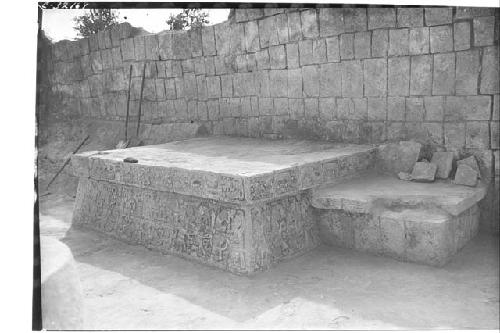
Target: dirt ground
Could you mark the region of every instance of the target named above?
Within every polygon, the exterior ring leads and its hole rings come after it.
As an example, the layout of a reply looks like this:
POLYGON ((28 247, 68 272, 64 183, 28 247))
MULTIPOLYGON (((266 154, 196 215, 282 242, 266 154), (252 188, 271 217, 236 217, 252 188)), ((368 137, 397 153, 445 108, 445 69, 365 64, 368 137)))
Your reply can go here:
POLYGON ((130 245, 93 231, 71 227, 73 198, 63 195, 48 195, 40 199, 40 220, 41 234, 58 238, 70 248, 77 263, 84 294, 84 329, 113 329, 126 330, 149 329, 375 329, 499 329, 499 237, 480 234, 442 268, 405 263, 339 248, 321 247, 303 256, 281 264, 270 270, 252 277, 241 277, 173 256, 160 254, 138 246, 130 245))

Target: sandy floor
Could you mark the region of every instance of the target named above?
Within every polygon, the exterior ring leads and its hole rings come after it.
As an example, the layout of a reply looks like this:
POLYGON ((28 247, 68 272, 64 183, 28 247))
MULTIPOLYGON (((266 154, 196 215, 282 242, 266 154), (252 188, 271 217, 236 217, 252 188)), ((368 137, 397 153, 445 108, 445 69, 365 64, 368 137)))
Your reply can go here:
POLYGON ((169 255, 164 255, 131 245, 92 231, 70 228, 73 199, 64 196, 51 195, 40 198, 41 234, 58 238, 70 248, 77 262, 84 293, 85 325, 82 329, 348 329, 410 329, 443 328, 464 329, 468 328, 499 329, 499 237, 480 235, 469 244, 443 269, 401 262, 342 249, 322 247, 306 255, 281 264, 271 270, 249 278, 237 276, 169 255))

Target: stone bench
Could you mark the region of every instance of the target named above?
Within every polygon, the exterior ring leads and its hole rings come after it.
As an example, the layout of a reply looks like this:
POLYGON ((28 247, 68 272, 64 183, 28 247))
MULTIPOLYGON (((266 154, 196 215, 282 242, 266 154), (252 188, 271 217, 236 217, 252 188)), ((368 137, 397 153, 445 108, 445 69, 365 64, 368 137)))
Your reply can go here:
POLYGON ((477 204, 486 194, 485 186, 470 187, 451 184, 450 181, 438 181, 434 183, 419 183, 403 181, 391 176, 373 174, 332 186, 327 186, 313 190, 312 205, 316 210, 320 235, 323 242, 330 245, 339 246, 392 257, 400 260, 440 266, 444 264, 476 234, 478 229, 479 212, 477 204))
POLYGON ((307 252, 319 244, 316 220, 310 202, 310 190, 324 184, 332 184, 359 176, 371 170, 376 156, 376 147, 302 141, 274 141, 246 138, 212 137, 193 139, 163 144, 100 152, 88 152, 72 156, 72 165, 75 174, 80 177, 72 222, 102 231, 129 242, 164 252, 178 255, 239 274, 247 274, 266 269, 280 261, 307 252), (126 157, 136 158, 139 163, 124 163, 126 157))

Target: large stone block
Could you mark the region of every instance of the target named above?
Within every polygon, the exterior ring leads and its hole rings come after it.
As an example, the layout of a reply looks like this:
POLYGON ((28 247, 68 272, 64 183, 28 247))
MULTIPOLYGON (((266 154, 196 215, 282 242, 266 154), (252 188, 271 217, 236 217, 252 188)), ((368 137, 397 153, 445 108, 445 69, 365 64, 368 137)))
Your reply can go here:
POLYGON ((340 37, 340 58, 343 60, 353 59, 354 57, 354 34, 342 34, 340 37))
POLYGON ((216 49, 215 38, 214 27, 212 26, 204 26, 206 27, 202 27, 202 45, 203 55, 205 56, 210 55, 208 56, 216 55, 216 49))
POLYGON ((157 35, 152 34, 154 35, 148 35, 144 36, 145 46, 145 53, 146 59, 151 60, 158 60, 159 58, 159 48, 158 39, 157 35))
POLYGON ((387 91, 387 63, 386 59, 365 59, 364 62, 364 96, 381 96, 386 95, 387 91))
POLYGON ((287 70, 269 70, 270 93, 270 97, 287 97, 288 93, 288 77, 287 70))
POLYGON ((302 67, 303 85, 303 92, 305 97, 319 96, 320 84, 318 66, 312 65, 310 66, 306 66, 302 67))
POLYGON ((300 98, 303 96, 302 91, 302 70, 299 68, 295 69, 290 69, 287 71, 288 77, 288 97, 293 98, 300 98))
POLYGON ((302 39, 301 22, 300 16, 300 12, 296 11, 294 12, 289 12, 287 16, 288 16, 289 37, 290 41, 297 41, 302 39))
POLYGON ((494 42, 495 17, 496 16, 488 16, 486 17, 478 17, 473 19, 474 46, 483 46, 492 45, 494 42))
POLYGON ((261 97, 269 97, 270 95, 269 71, 259 71, 255 73, 255 77, 257 89, 260 98, 261 97))
POLYGON ((409 36, 409 55, 415 55, 429 53, 429 28, 427 27, 420 28, 410 29, 409 36))
POLYGON ((345 32, 352 32, 367 31, 367 19, 366 8, 343 8, 344 14, 344 28, 345 32))
POLYGON ((405 110, 405 98, 403 97, 388 97, 387 100, 387 116, 388 120, 394 121, 394 120, 398 121, 402 121, 404 120, 405 110))
POLYGON ((319 69, 320 73, 320 97, 340 96, 342 95, 341 76, 341 65, 338 63, 329 63, 327 64, 322 64, 319 69))
POLYGON ((470 30, 470 23, 468 22, 459 22, 454 24, 454 50, 457 51, 465 50, 470 48, 470 39, 471 35, 470 30))
POLYGON ((411 67, 410 90, 410 95, 431 95, 432 85, 432 55, 423 55, 419 56, 411 56, 411 67))
POLYGON ((386 29, 380 29, 372 31, 372 53, 371 51, 372 57, 386 57, 388 52, 389 44, 388 30, 386 29))
POLYGON ((354 48, 355 58, 358 59, 370 58, 371 54, 371 33, 370 31, 366 31, 364 32, 359 32, 355 33, 354 42, 354 48))
POLYGON ((172 34, 172 46, 173 58, 178 60, 182 60, 191 58, 191 45, 188 33, 185 30, 180 32, 176 32, 172 34))
POLYGON ((224 22, 213 26, 215 27, 214 28, 215 36, 215 42, 217 53, 217 55, 226 55, 230 53, 230 33, 231 29, 230 24, 229 22, 224 22))
POLYGON ((452 170, 454 157, 454 153, 452 152, 434 152, 432 158, 430 162, 438 166, 437 167, 436 178, 443 179, 447 179, 449 176, 452 170))
POLYGON ((396 26, 396 12, 395 8, 368 8, 368 29, 370 30, 384 28, 392 28, 396 26))
POLYGON ((444 135, 445 145, 453 148, 460 149, 465 146, 465 122, 450 123, 444 122, 444 135))
POLYGON ((426 120, 433 121, 439 121, 439 122, 443 121, 444 115, 444 97, 442 96, 424 96, 424 105, 426 113, 426 120))
POLYGON ((246 51, 245 47, 244 30, 244 24, 242 23, 236 23, 231 25, 230 36, 230 51, 232 55, 239 54, 240 54, 246 51))
POLYGON ((402 7, 397 9, 397 27, 423 27, 423 8, 410 8, 402 7))
POLYGON ((453 8, 449 7, 435 7, 433 8, 425 8, 425 21, 427 26, 432 26, 439 25, 448 24, 452 22, 453 14, 453 8))
POLYGON ((271 16, 263 19, 259 20, 258 27, 259 31, 260 47, 262 48, 266 48, 270 46, 279 44, 278 32, 276 28, 276 20, 275 16, 271 16))
POLYGON ((288 19, 286 14, 280 14, 276 16, 276 26, 278 34, 278 40, 280 44, 284 44, 289 42, 289 34, 288 23, 288 19))
POLYGON ((207 97, 210 98, 216 98, 221 97, 221 84, 220 77, 218 76, 210 76, 206 78, 207 82, 207 97))
POLYGON ((319 115, 320 119, 327 121, 333 120, 335 118, 336 112, 336 102, 335 98, 320 98, 319 101, 319 115))
POLYGON ((244 35, 244 39, 245 47, 248 52, 254 52, 258 51, 260 47, 259 34, 258 23, 255 21, 250 21, 246 23, 245 24, 244 35))
POLYGON ((435 95, 454 95, 455 69, 455 53, 445 53, 443 54, 438 54, 434 55, 433 77, 432 94, 435 95))
POLYGON ((409 29, 389 29, 389 46, 388 55, 392 56, 409 55, 409 29))
POLYGON ((112 53, 111 49, 105 49, 100 51, 102 63, 102 69, 105 70, 113 68, 113 60, 112 53))
POLYGON ((260 70, 266 69, 270 69, 270 61, 269 52, 267 48, 256 53, 256 57, 255 57, 257 64, 257 69, 260 70))
POLYGON ((410 57, 397 57, 393 58, 388 58, 388 96, 408 96, 409 87, 410 83, 410 57))
POLYGON ((473 95, 477 94, 478 88, 478 79, 480 67, 480 57, 479 50, 472 50, 470 51, 456 52, 456 80, 455 87, 456 95, 473 95))
POLYGON ((357 60, 352 61, 345 61, 341 63, 342 92, 342 97, 357 97, 363 95, 363 67, 361 61, 357 60))
POLYGON ((341 34, 345 32, 344 29, 344 23, 343 8, 319 8, 319 16, 320 34, 322 37, 329 36, 336 36, 341 34))
POLYGON ((145 43, 144 36, 137 36, 133 38, 134 42, 134 46, 135 60, 139 61, 140 60, 145 60, 146 58, 145 43))
POLYGON ((430 49, 431 53, 437 53, 453 51, 453 35, 452 26, 447 25, 445 26, 438 26, 430 28, 430 49))
POLYGON ((207 84, 206 77, 203 75, 199 75, 197 76, 196 77, 196 83, 197 95, 197 99, 200 101, 205 101, 207 98, 207 84))
POLYGON ((379 167, 385 171, 396 174, 400 172, 411 172, 419 157, 422 145, 419 143, 411 141, 400 141, 399 144, 388 144, 380 146, 378 151, 379 157, 378 162, 380 163, 379 167))
POLYGON ((173 48, 173 44, 172 39, 173 41, 172 33, 170 32, 164 32, 166 33, 161 33, 157 35, 158 41, 158 54, 160 59, 163 60, 167 60, 174 59, 173 48))
POLYGON ((453 183, 458 185, 475 186, 477 185, 478 174, 476 170, 475 170, 469 166, 464 164, 459 164, 461 165, 458 165, 453 183))
POLYGON ((367 110, 368 116, 368 120, 386 120, 387 118, 387 98, 383 97, 382 98, 378 97, 375 98, 371 97, 372 98, 368 98, 368 106, 367 110))
POLYGON ((290 43, 286 44, 286 58, 287 66, 289 69, 298 68, 299 66, 299 53, 298 44, 296 43, 290 43))
POLYGON ((188 36, 189 36, 190 41, 191 45, 191 56, 194 57, 199 57, 203 55, 202 34, 202 33, 200 28, 192 28, 189 32, 188 36))
POLYGON ((270 67, 272 69, 283 69, 287 66, 286 57, 285 46, 283 45, 276 45, 278 46, 273 46, 269 47, 270 67))
POLYGON ((471 148, 488 149, 490 148, 490 144, 489 125, 487 121, 470 121, 466 123, 466 136, 465 138, 466 148, 471 148))
POLYGON ((406 103, 405 101, 406 109, 406 115, 405 120, 408 121, 418 121, 420 122, 424 120, 425 111, 423 99, 420 97, 408 97, 410 98, 406 98, 406 103))
POLYGON ((316 9, 310 9, 301 12, 301 28, 303 37, 308 38, 314 38, 319 37, 319 30, 318 25, 317 14, 316 9))
MULTIPOLYGON (((336 35, 335 37, 331 37, 326 39, 327 59, 328 62, 340 62, 340 56, 339 39, 336 35)), ((287 47, 287 51, 288 53, 288 49, 287 47)))
POLYGON ((482 59, 480 87, 480 94, 497 94, 500 92, 499 83, 500 79, 499 74, 499 52, 498 47, 493 46, 489 47, 485 47, 483 50, 482 59))

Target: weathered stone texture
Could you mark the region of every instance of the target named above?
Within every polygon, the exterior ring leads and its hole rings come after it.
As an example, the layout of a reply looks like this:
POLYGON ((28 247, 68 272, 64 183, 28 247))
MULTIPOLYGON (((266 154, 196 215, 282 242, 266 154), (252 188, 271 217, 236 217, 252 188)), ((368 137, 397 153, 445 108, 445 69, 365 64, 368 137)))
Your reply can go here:
POLYGON ((440 8, 436 7, 434 8, 425 8, 425 21, 427 26, 432 26, 437 25, 448 24, 452 22, 453 10, 453 8, 449 7, 444 7, 440 8))
POLYGON ((480 66, 480 57, 479 50, 472 50, 470 51, 456 52, 456 84, 455 88, 456 92, 456 95, 473 95, 477 94, 478 88, 478 78, 480 66))
POLYGON ((451 172, 452 171, 454 155, 453 152, 434 152, 432 158, 430 162, 438 166, 437 167, 436 178, 445 179, 447 179, 451 172))
POLYGON ((371 50, 372 57, 386 57, 388 52, 389 44, 388 30, 384 29, 380 29, 378 30, 374 30, 372 33, 372 52, 371 50))
POLYGON ((345 32, 344 27, 344 23, 343 8, 319 8, 319 14, 320 34, 322 37, 329 36, 336 36, 341 34, 345 32))
POLYGON ((438 54, 434 55, 433 77, 432 94, 435 95, 450 95, 454 94, 455 68, 455 53, 445 53, 443 54, 438 54))
POLYGON ((310 10, 302 11, 301 13, 302 35, 306 38, 314 38, 319 36, 319 30, 317 22, 318 22, 317 18, 317 14, 315 9, 308 9, 310 10))
POLYGON ((457 51, 465 50, 470 48, 470 23, 468 22, 459 22, 454 24, 454 50, 457 51))
POLYGON ((320 75, 320 97, 335 96, 341 96, 341 65, 337 63, 321 64, 319 69, 320 75))
POLYGON ((410 57, 396 57, 394 58, 389 58, 388 63, 388 96, 408 96, 409 89, 410 83, 410 57))
POLYGON ((365 96, 382 96, 386 94, 387 90, 387 63, 386 59, 368 59, 364 61, 364 90, 365 96))
POLYGON ((343 60, 353 59, 354 57, 354 34, 342 34, 340 37, 340 58, 343 60))
POLYGON ((390 29, 389 32, 389 46, 388 55, 391 56, 408 55, 409 51, 409 29, 390 29))
POLYGON ((410 91, 410 95, 431 95, 432 83, 432 55, 423 55, 419 56, 411 56, 411 68, 410 91))
POLYGON ((354 50, 355 58, 357 59, 361 59, 370 58, 371 52, 371 34, 370 30, 365 32, 359 32, 355 33, 354 40, 354 50))
POLYGON ((499 83, 500 78, 499 73, 499 52, 498 47, 491 46, 483 49, 482 62, 481 72, 480 91, 481 94, 497 94, 500 92, 499 83))
POLYGON ((410 29, 409 36, 409 54, 412 55, 424 54, 429 52, 429 28, 425 27, 420 28, 410 29))
POLYGON ((486 17, 482 17, 474 18, 473 20, 474 42, 474 46, 483 46, 492 45, 494 40, 495 16, 490 16, 486 17))
POLYGON ((397 27, 419 27, 423 26, 423 8, 407 8, 403 7, 401 8, 397 8, 397 27))
POLYGON ((453 33, 452 28, 449 24, 445 26, 438 26, 430 28, 430 49, 431 53, 436 53, 452 51, 453 49, 453 33))
POLYGON ((396 26, 396 10, 393 8, 368 8, 368 29, 370 30, 382 28, 392 28, 396 26))
POLYGON ((353 97, 362 96, 363 92, 363 69, 361 61, 345 61, 341 63, 342 92, 342 97, 353 97))

